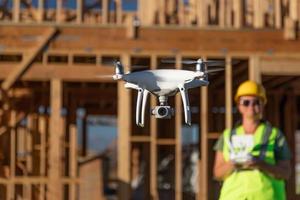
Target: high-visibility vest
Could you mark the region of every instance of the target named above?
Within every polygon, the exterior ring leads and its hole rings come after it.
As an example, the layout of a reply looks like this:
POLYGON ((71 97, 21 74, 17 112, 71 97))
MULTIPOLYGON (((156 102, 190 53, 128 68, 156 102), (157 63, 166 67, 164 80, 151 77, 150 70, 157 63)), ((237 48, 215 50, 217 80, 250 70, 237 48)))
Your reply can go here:
MULTIPOLYGON (((276 179, 263 172, 259 170, 255 169, 256 170, 236 170, 231 174, 224 180, 220 196, 220 200, 286 200, 285 189, 285 184, 284 180, 276 179)), ((254 135, 254 147, 248 152, 252 155, 258 157, 263 160, 267 163, 273 165, 276 163, 275 156, 274 157, 275 139, 279 130, 273 127, 267 122, 259 125, 254 135)), ((230 152, 230 148, 225 140, 230 141, 235 134, 240 135, 245 134, 242 126, 238 126, 237 128, 230 130, 231 129, 226 129, 223 134, 224 138, 223 153, 225 161, 229 161, 230 152)))

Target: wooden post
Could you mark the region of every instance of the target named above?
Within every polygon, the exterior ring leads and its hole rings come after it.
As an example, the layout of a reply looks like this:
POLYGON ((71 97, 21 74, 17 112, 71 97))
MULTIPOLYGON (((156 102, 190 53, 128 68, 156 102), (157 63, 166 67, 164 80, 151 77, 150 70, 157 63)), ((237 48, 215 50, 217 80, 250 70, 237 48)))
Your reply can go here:
POLYGON ((226 60, 225 77, 225 91, 226 95, 225 97, 226 105, 225 110, 226 108, 226 116, 225 120, 226 128, 231 128, 232 126, 232 70, 231 57, 227 56, 226 55, 226 60))
POLYGON ((14 0, 13 3, 13 20, 16 24, 17 23, 20 21, 20 3, 21 5, 20 1, 22 0, 14 0))
MULTIPOLYGON (((157 181, 157 120, 155 117, 151 117, 150 120, 150 132, 151 142, 150 149, 151 147, 150 156, 150 190, 151 198, 154 200, 158 200, 157 181)), ((151 58, 151 69, 154 70, 157 68, 157 57, 154 55, 152 55, 151 58)), ((150 104, 151 108, 155 107, 156 105, 157 99, 155 96, 151 95, 150 104)))
MULTIPOLYGON (((40 136, 40 175, 41 177, 45 177, 46 173, 46 135, 47 131, 46 118, 45 116, 40 116, 38 120, 39 120, 38 125, 39 132, 40 136)), ((39 186, 40 190, 39 195, 39 200, 41 200, 45 199, 45 186, 44 184, 40 184, 39 186)))
POLYGON ((62 14, 63 4, 63 0, 56 0, 56 23, 61 23, 62 21, 62 16, 63 12, 62 14))
POLYGON ((299 0, 290 0, 289 8, 290 10, 290 16, 292 20, 297 21, 299 20, 299 0))
MULTIPOLYGON (((175 199, 177 200, 181 200, 182 198, 182 145, 182 137, 181 139, 182 131, 182 103, 180 94, 178 93, 175 97, 175 108, 176 112, 175 117, 175 138, 176 142, 175 149, 175 199)), ((182 69, 181 60, 182 59, 180 55, 176 55, 176 69, 182 69)))
MULTIPOLYGON (((70 154, 69 158, 70 174, 70 178, 73 179, 77 178, 77 140, 77 132, 76 125, 72 124, 71 124, 69 129, 70 133, 69 138, 70 136, 69 142, 70 140, 69 150, 70 154)), ((76 199, 76 188, 77 184, 73 182, 70 185, 70 192, 69 199, 72 200, 76 199)))
POLYGON ((166 14, 165 10, 166 8, 166 4, 165 0, 159 0, 158 12, 159 18, 159 24, 160 26, 164 26, 166 22, 166 14))
POLYGON ((242 20, 243 14, 242 10, 243 12, 242 4, 241 0, 234 0, 233 4, 234 16, 234 27, 237 28, 241 28, 242 26, 242 20))
POLYGON ((44 1, 46 0, 38 0, 38 16, 37 20, 40 24, 44 19, 44 1))
MULTIPOLYGON (((130 91, 124 88, 124 83, 118 81, 118 178, 119 182, 118 191, 118 199, 123 200, 130 200, 130 187, 131 189, 130 182, 130 147, 131 119, 131 100, 130 95, 131 97, 130 91)), ((122 61, 125 66, 129 66, 130 62, 129 55, 122 55, 122 61)), ((124 70, 127 71, 127 69, 124 70)))
POLYGON ((122 1, 120 0, 115 0, 116 6, 116 12, 115 10, 116 14, 116 23, 119 25, 123 24, 122 23, 122 15, 123 17, 122 8, 122 1))
POLYGON ((61 162, 62 162, 61 158, 62 152, 61 146, 62 146, 63 131, 62 122, 61 112, 62 104, 62 81, 58 79, 51 79, 51 100, 50 104, 51 108, 50 125, 49 141, 48 166, 48 173, 49 181, 47 187, 47 199, 55 199, 59 200, 63 199, 62 190, 62 184, 61 180, 62 176, 61 172, 62 170, 61 162))
POLYGON ((257 55, 253 55, 250 57, 249 64, 249 79, 255 81, 259 83, 261 83, 261 77, 259 57, 257 55))
POLYGON ((102 0, 102 24, 107 24, 109 21, 109 0, 102 0))
POLYGON ((281 0, 275 0, 274 6, 275 8, 274 7, 275 13, 275 26, 277 29, 281 29, 282 27, 282 11, 281 0))
POLYGON ((9 180, 10 178, 9 183, 7 186, 7 194, 6 199, 9 200, 14 199, 15 189, 15 185, 13 181, 15 177, 16 161, 16 132, 15 128, 16 122, 16 112, 15 110, 11 110, 10 123, 9 122, 10 130, 10 170, 9 168, 10 173, 9 180))
POLYGON ((201 161, 200 166, 201 164, 200 179, 200 186, 199 190, 200 194, 200 199, 205 200, 208 198, 208 147, 208 88, 206 87, 201 87, 201 120, 200 118, 201 124, 201 150, 200 148, 201 154, 201 161))
POLYGON ((254 10, 253 8, 254 16, 254 28, 263 28, 264 24, 264 13, 262 7, 262 2, 259 0, 260 1, 255 0, 254 3, 254 10))
POLYGON ((76 20, 77 24, 81 24, 83 20, 83 0, 77 0, 76 13, 76 20))
POLYGON ((225 6, 226 4, 225 0, 221 0, 223 1, 219 1, 219 26, 222 28, 224 28, 226 23, 225 21, 226 17, 224 16, 226 16, 225 12, 226 14, 225 8, 227 7, 225 6))
POLYGON ((197 20, 198 26, 202 27, 206 27, 208 22, 207 7, 207 5, 206 0, 199 0, 199 2, 197 4, 197 20))

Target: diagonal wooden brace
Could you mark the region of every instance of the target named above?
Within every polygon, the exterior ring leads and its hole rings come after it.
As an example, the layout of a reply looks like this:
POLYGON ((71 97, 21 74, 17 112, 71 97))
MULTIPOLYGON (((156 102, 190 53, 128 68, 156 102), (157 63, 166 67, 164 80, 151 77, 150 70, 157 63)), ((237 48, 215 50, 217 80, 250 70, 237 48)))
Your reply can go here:
POLYGON ((21 63, 17 65, 3 82, 1 85, 1 89, 5 91, 8 91, 12 86, 29 68, 32 63, 38 54, 47 44, 57 31, 57 29, 55 28, 49 28, 46 32, 42 39, 38 42, 37 46, 31 51, 30 55, 27 56, 23 58, 21 63))

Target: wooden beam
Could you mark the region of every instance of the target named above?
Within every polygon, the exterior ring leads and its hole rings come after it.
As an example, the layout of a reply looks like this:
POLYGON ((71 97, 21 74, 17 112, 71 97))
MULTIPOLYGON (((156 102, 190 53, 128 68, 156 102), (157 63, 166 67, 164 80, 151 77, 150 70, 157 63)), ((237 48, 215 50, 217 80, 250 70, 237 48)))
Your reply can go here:
POLYGON ((282 27, 282 9, 281 0, 275 0, 274 6, 275 22, 275 26, 277 29, 281 29, 282 27))
POLYGON ((200 185, 199 191, 200 199, 207 200, 208 198, 208 88, 206 87, 201 87, 201 112, 200 117, 201 117, 200 121, 201 127, 201 143, 200 147, 201 157, 200 178, 200 182, 199 187, 200 185))
MULTIPOLYGON (((69 132, 70 130, 70 136, 69 142, 70 140, 69 153, 70 151, 69 161, 70 171, 69 169, 70 174, 70 178, 77 178, 77 140, 77 129, 75 124, 71 124, 70 127, 69 132)), ((76 199, 76 183, 71 183, 70 188, 70 194, 69 199, 72 200, 76 199)))
MULTIPOLYGON (((38 131, 40 135, 40 175, 41 177, 45 177, 46 173, 46 149, 47 151, 46 142, 46 138, 47 130, 46 117, 44 116, 40 116, 38 120, 38 131)), ((45 186, 44 184, 40 184, 39 187, 39 200, 43 200, 45 197, 45 186)))
POLYGON ((290 18, 295 21, 298 21, 299 19, 299 12, 300 14, 299 7, 299 0, 290 0, 289 6, 290 14, 290 18))
POLYGON ((299 58, 281 57, 262 57, 260 61, 261 73, 265 75, 291 75, 289 76, 299 75, 300 73, 300 60, 299 58))
POLYGON ((44 20, 44 6, 45 0, 38 0, 38 9, 37 14, 38 12, 37 18, 37 22, 40 23, 44 20))
POLYGON ((261 83, 261 79, 260 64, 260 58, 256 55, 252 55, 251 57, 250 55, 249 64, 249 79, 255 81, 259 83, 261 83))
POLYGON ((263 28, 264 24, 264 13, 262 7, 262 1, 258 0, 260 1, 255 0, 253 3, 254 5, 253 13, 254 11, 254 28, 263 28))
POLYGON ((225 115, 226 113, 225 120, 226 128, 231 128, 232 126, 232 58, 228 56, 226 58, 225 76, 225 93, 226 91, 225 102, 226 106, 225 107, 226 110, 225 115))
POLYGON ((199 0, 198 4, 197 5, 197 22, 198 26, 202 27, 206 27, 208 23, 207 6, 206 0, 199 0))
POLYGON ((13 3, 13 20, 16 24, 17 23, 20 21, 20 11, 21 7, 20 9, 21 4, 21 0, 14 0, 13 3))
MULTIPOLYGON (((157 120, 154 116, 150 117, 150 135, 151 139, 150 150, 151 148, 150 155, 150 193, 153 200, 158 200, 159 196, 158 197, 157 177, 158 173, 157 175, 157 120)), ((154 70, 157 68, 157 56, 152 54, 151 57, 151 69, 154 70)), ((150 104, 151 108, 154 108, 156 105, 157 99, 158 98, 152 95, 150 97, 150 104)))
POLYGON ((116 8, 115 13, 116 11, 116 23, 119 25, 123 24, 122 23, 123 12, 122 11, 122 1, 120 0, 115 0, 116 8))
POLYGON ((83 3, 84 5, 83 0, 77 0, 76 3, 77 1, 76 10, 76 23, 81 24, 83 20, 83 6, 84 8, 83 3))
POLYGON ((234 0, 233 4, 234 18, 234 27, 237 28, 241 28, 243 24, 242 25, 243 21, 243 12, 242 1, 240 0, 234 0))
POLYGON ((31 54, 25 57, 20 64, 17 65, 9 75, 3 82, 1 85, 2 89, 7 91, 17 80, 30 66, 30 65, 37 55, 45 46, 57 31, 56 28, 50 28, 46 33, 45 35, 35 48, 35 49, 32 50, 31 54))
MULTIPOLYGON (((15 127, 16 123, 17 114, 15 110, 11 110, 10 113, 10 117, 9 124, 11 128, 10 131, 10 161, 9 172, 10 170, 9 178, 10 180, 14 180, 16 173, 16 135, 16 131, 15 127)), ((7 194, 6 199, 9 200, 14 199, 15 190, 15 186, 13 182, 9 181, 9 183, 7 186, 7 194)))
POLYGON ((107 0, 102 0, 102 24, 106 24, 109 23, 109 2, 111 1, 107 0))
MULTIPOLYGON (((176 141, 175 150, 175 199, 177 200, 181 200, 183 196, 182 191, 182 141, 182 103, 180 94, 178 93, 175 97, 175 137, 176 141)), ((182 69, 181 61, 182 59, 181 55, 176 55, 176 69, 182 69)))
POLYGON ((51 100, 50 104, 51 108, 49 141, 48 164, 48 173, 49 181, 47 185, 47 199, 55 199, 62 200, 63 198, 62 192, 63 190, 61 179, 62 177, 61 171, 62 173, 62 148, 61 148, 63 136, 62 134, 63 132, 61 112, 62 106, 62 81, 58 79, 52 79, 51 82, 51 100))
MULTIPOLYGON (((132 119, 131 111, 131 97, 130 90, 126 90, 124 87, 124 83, 118 81, 118 140, 118 178, 119 182, 118 189, 118 199, 130 199, 131 194, 130 193, 131 186, 130 179, 130 151, 131 147, 130 143, 131 123, 131 117, 132 119)), ((128 55, 122 55, 122 62, 125 66, 130 66, 130 59, 128 55)), ((124 70, 126 71, 129 69, 128 68, 124 70)))
POLYGON ((63 0, 56 0, 56 23, 61 23, 63 20, 63 0))

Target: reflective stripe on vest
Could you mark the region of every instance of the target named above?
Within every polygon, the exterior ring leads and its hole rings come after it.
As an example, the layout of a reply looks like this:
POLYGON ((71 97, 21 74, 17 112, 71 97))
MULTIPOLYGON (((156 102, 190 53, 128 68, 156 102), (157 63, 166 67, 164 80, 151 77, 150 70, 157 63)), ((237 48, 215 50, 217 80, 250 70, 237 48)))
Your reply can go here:
MULTIPOLYGON (((285 188, 284 181, 276 179, 258 170, 247 170, 243 171, 236 171, 229 175, 225 180, 221 191, 220 200, 230 200, 234 199, 239 200, 239 199, 258 200, 262 199, 265 200, 285 200, 285 188)), ((278 133, 278 129, 274 128, 268 123, 261 123, 257 129, 254 135, 254 146, 250 153, 254 156, 258 157, 266 162, 270 164, 276 164, 274 152, 275 144, 275 140, 278 133)), ((243 127, 239 126, 233 130, 226 129, 223 134, 224 138, 223 154, 226 161, 230 160, 229 159, 230 147, 228 147, 228 143, 230 143, 231 137, 234 135, 240 135, 244 134, 243 127)))

